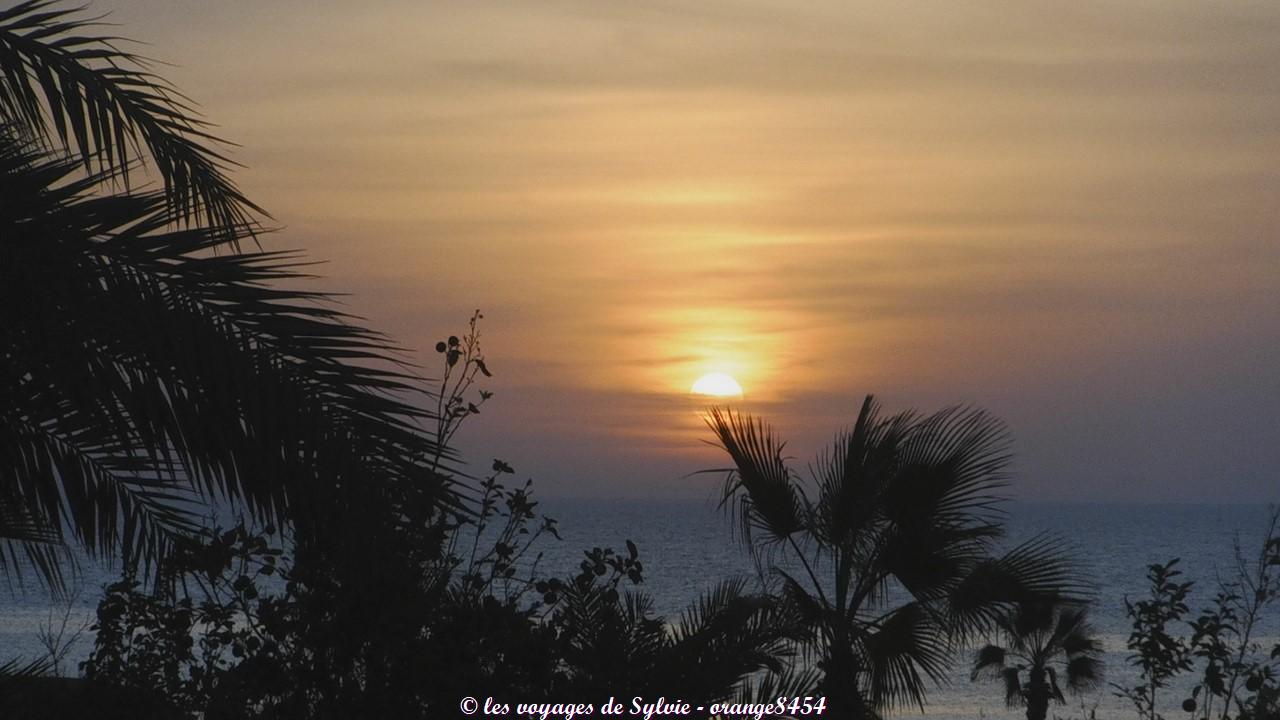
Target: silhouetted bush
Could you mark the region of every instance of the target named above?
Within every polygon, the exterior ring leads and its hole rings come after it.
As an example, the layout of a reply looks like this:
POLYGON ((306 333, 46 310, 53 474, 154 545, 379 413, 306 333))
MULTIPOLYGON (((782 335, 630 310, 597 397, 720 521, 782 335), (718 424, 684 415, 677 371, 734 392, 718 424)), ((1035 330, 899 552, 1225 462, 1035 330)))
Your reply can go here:
MULTIPOLYGON (((628 539, 624 553, 598 547, 585 551, 575 574, 543 576, 536 544, 558 536, 556 521, 539 513, 530 482, 510 487, 500 481, 515 471, 496 459, 489 474, 477 483, 475 505, 414 515, 402 504, 374 501, 334 506, 331 533, 309 535, 304 544, 269 527, 255 533, 245 522, 229 529, 208 530, 173 553, 150 588, 130 576, 109 587, 98 609, 97 643, 83 670, 92 682, 157 695, 188 718, 406 718, 451 716, 462 696, 492 697, 500 703, 567 701, 600 703, 612 695, 678 696, 702 704, 730 697, 759 670, 781 673, 798 635, 798 619, 776 600, 748 593, 745 581, 721 582, 669 628, 638 588, 645 576, 638 548, 628 539)), ((490 376, 480 347, 476 313, 467 334, 439 343, 443 361, 438 436, 442 448, 492 394, 476 387, 477 376, 490 376)))
POLYGON ((1148 567, 1149 594, 1146 600, 1126 601, 1126 610, 1133 626, 1128 640, 1129 662, 1139 669, 1141 682, 1134 686, 1116 686, 1117 695, 1130 700, 1142 719, 1160 720, 1160 693, 1176 676, 1196 670, 1198 681, 1180 707, 1193 719, 1277 720, 1280 716, 1280 641, 1271 648, 1263 647, 1257 636, 1263 618, 1280 605, 1280 507, 1273 510, 1263 540, 1254 554, 1246 554, 1237 538, 1234 556, 1236 565, 1227 579, 1218 579, 1213 601, 1192 620, 1187 598, 1196 582, 1182 579, 1177 558, 1148 567))

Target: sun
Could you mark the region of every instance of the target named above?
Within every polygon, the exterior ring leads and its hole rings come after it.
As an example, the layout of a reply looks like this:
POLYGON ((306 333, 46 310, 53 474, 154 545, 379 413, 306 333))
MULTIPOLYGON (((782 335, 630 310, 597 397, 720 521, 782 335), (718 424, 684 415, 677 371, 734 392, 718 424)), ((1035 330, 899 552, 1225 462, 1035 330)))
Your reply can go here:
POLYGON ((725 373, 714 372, 705 375, 698 379, 692 386, 691 390, 692 394, 722 397, 740 396, 744 393, 741 385, 733 378, 725 373))

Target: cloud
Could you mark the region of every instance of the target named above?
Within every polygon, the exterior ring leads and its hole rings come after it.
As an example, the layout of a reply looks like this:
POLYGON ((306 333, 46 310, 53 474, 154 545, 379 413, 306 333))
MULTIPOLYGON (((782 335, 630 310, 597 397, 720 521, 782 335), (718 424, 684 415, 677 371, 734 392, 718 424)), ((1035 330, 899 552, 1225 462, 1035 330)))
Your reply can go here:
POLYGON ((153 45, 156 57, 181 60, 176 79, 242 147, 245 188, 288 228, 284 242, 328 259, 326 286, 354 292, 353 308, 415 347, 427 348, 481 306, 508 419, 485 419, 485 434, 554 467, 561 487, 598 493, 670 474, 703 451, 678 395, 703 371, 732 371, 771 415, 816 443, 863 392, 875 390, 925 408, 963 398, 991 404, 1020 432, 1029 487, 1048 493, 1068 482, 1099 497, 1140 494, 1161 482, 1190 497, 1210 475, 1229 496, 1260 498, 1259 469, 1279 462, 1274 423, 1244 421, 1280 412, 1269 352, 1280 338, 1279 174, 1272 161, 1280 144, 1280 11, 1273 3, 974 3, 596 3, 293 3, 168 6, 120 0, 116 19, 153 45))

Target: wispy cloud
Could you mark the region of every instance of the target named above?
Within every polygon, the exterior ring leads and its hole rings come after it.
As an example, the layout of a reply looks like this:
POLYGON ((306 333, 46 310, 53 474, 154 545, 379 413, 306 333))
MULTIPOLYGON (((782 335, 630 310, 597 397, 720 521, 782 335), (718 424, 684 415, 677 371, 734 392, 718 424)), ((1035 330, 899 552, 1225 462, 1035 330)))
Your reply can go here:
POLYGON ((115 19, 153 43, 155 56, 182 61, 176 78, 239 143, 245 186, 289 228, 282 241, 330 259, 330 284, 356 292, 356 309, 421 348, 481 306, 504 393, 486 430, 564 475, 624 457, 631 477, 687 463, 700 434, 680 395, 699 372, 734 371, 757 404, 815 443, 864 391, 882 391, 904 404, 976 400, 1006 415, 1017 430, 1029 489, 1053 493, 1067 478, 1105 497, 1109 478, 1159 478, 1187 491, 1210 476, 1231 492, 1258 497, 1255 468, 1280 463, 1275 424, 1243 422, 1280 412, 1270 353, 1279 339, 1280 175, 1280 12, 1273 3, 970 3, 536 3, 275 3, 259 6, 193 5, 180 14, 122 0, 115 19), (1209 429, 1232 428, 1224 442, 1204 442, 1209 429))

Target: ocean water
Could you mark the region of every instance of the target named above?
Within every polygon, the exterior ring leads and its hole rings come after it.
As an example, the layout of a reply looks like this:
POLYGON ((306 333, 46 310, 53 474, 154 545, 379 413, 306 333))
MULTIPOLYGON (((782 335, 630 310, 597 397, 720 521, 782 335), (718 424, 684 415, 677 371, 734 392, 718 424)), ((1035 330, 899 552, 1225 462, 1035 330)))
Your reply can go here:
MULTIPOLYGON (((1129 624, 1124 612, 1124 598, 1146 594, 1145 567, 1177 557, 1187 578, 1199 581, 1190 602, 1194 611, 1211 599, 1216 578, 1229 576, 1234 566, 1233 542, 1238 536, 1248 554, 1256 551, 1269 512, 1265 506, 1026 504, 1010 505, 1008 543, 1013 544, 1047 532, 1071 542, 1097 587, 1093 624, 1106 649, 1107 683, 1132 684, 1134 673, 1125 661, 1129 624)), ((755 569, 734 537, 732 523, 709 501, 669 500, 589 500, 545 498, 538 509, 558 520, 562 540, 540 542, 542 573, 567 577, 575 572, 583 550, 598 546, 624 550, 628 538, 637 544, 645 569, 642 590, 651 596, 657 611, 674 621, 692 600, 724 578, 736 575, 754 577, 755 569)), ((116 576, 109 569, 87 567, 78 597, 72 604, 55 604, 33 586, 15 594, 0 588, 0 663, 11 657, 42 657, 41 629, 56 628, 67 618, 67 635, 89 622, 103 585, 116 576)), ((925 713, 931 718, 1018 718, 1022 712, 1005 709, 1001 689, 996 683, 970 683, 965 655, 958 659, 949 683, 931 691, 925 713)), ((1069 697, 1069 704, 1050 709, 1059 717, 1087 717, 1091 709, 1100 718, 1135 716, 1132 708, 1106 685, 1085 697, 1069 697)), ((71 674, 92 647, 92 635, 86 630, 72 646, 62 667, 71 674)), ((1261 641, 1273 644, 1280 633, 1280 610, 1274 609, 1262 627, 1261 641)), ((1175 716, 1183 695, 1176 690, 1167 693, 1167 711, 1175 716)), ((920 715, 919 708, 894 713, 903 716, 920 715)))

